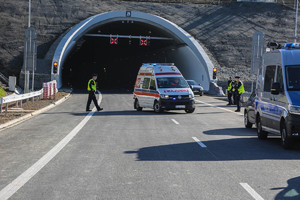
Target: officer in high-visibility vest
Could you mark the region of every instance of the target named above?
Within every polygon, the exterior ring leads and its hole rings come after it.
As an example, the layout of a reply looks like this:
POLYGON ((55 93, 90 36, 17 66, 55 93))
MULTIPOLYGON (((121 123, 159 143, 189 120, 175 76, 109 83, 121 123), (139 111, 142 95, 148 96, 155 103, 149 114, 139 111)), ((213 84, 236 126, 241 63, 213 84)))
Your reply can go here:
POLYGON ((232 105, 232 92, 233 94, 232 89, 233 89, 232 85, 234 82, 231 77, 229 77, 228 82, 228 87, 227 91, 228 99, 228 104, 226 105, 232 105))
POLYGON ((240 81, 240 77, 238 76, 235 77, 235 81, 232 85, 233 87, 233 91, 235 94, 235 101, 237 106, 237 110, 234 112, 240 112, 241 103, 240 102, 241 95, 245 92, 244 86, 242 82, 240 81))
POLYGON ((90 108, 91 101, 93 100, 94 103, 98 111, 104 110, 103 109, 102 107, 101 109, 97 102, 97 100, 95 94, 97 92, 96 83, 95 81, 97 80, 97 74, 93 74, 92 80, 91 78, 88 83, 87 89, 89 93, 86 109, 86 111, 91 111, 90 108))

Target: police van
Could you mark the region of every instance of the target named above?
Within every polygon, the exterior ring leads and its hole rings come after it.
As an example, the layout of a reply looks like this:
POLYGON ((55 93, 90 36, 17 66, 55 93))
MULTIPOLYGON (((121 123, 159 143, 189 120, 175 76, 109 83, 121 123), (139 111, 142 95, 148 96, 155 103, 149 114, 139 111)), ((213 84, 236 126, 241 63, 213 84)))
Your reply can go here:
POLYGON ((195 109, 194 95, 188 84, 184 78, 181 73, 173 63, 153 63, 151 64, 143 64, 140 69, 138 73, 135 85, 134 92, 134 107, 137 111, 141 111, 144 108, 149 108, 153 109, 156 113, 169 110, 185 110, 186 113, 193 113, 195 109))
POLYGON ((281 136, 281 143, 284 148, 290 148, 295 140, 300 137, 300 43, 286 43, 284 48, 275 50, 264 54, 263 59, 263 66, 258 79, 257 96, 255 103, 256 122, 258 138, 262 139, 266 139, 269 133, 277 134, 281 136))

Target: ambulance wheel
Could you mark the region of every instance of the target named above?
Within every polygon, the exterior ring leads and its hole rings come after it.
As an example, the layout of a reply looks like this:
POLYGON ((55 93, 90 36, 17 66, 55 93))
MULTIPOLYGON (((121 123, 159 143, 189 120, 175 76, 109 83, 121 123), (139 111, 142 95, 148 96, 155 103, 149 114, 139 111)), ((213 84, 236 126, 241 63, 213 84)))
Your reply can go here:
POLYGON ((134 108, 138 111, 142 111, 143 108, 142 107, 141 108, 137 99, 135 99, 135 101, 134 108))
POLYGON ((195 108, 191 108, 193 109, 186 109, 185 112, 188 113, 193 113, 195 110, 195 108))
POLYGON ((156 113, 160 113, 164 110, 162 110, 160 105, 158 101, 155 101, 154 106, 154 110, 156 113))

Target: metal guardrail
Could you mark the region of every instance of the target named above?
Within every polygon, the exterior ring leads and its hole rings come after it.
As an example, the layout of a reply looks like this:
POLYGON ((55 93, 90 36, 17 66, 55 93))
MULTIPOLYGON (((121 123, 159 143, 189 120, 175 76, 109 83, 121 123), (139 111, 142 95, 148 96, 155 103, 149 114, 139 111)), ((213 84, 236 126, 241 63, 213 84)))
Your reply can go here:
POLYGON ((9 82, 9 80, 5 75, 0 72, 0 79, 7 83, 9 82))
POLYGON ((6 113, 8 109, 8 103, 16 102, 21 101, 28 99, 35 98, 33 97, 41 96, 43 93, 43 89, 40 90, 35 92, 33 92, 29 93, 20 95, 12 95, 0 98, 0 113, 2 113, 2 109, 4 104, 6 104, 5 109, 6 113))

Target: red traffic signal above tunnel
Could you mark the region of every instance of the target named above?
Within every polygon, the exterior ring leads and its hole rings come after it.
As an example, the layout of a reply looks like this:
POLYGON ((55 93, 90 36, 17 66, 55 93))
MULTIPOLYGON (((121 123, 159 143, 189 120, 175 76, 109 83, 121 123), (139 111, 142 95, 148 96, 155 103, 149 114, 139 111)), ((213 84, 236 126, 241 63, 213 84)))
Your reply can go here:
POLYGON ((148 46, 148 39, 140 39, 140 46, 148 46))
POLYGON ((118 36, 117 38, 111 37, 110 38, 110 44, 113 45, 117 45, 118 43, 118 36))

